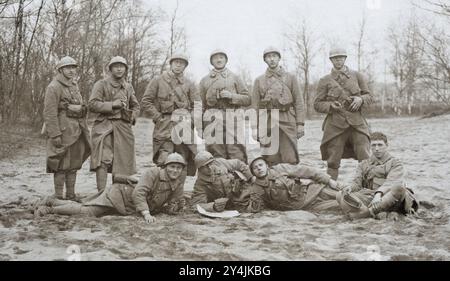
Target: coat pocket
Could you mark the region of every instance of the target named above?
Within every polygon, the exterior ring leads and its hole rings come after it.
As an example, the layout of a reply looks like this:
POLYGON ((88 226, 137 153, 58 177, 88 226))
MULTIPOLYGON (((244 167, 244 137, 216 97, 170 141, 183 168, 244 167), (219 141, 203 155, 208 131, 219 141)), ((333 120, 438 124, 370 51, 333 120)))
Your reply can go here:
POLYGON ((338 99, 342 94, 342 89, 337 85, 331 85, 329 89, 327 95, 327 100, 332 101, 334 101, 338 99))
POLYGON ((381 185, 383 185, 386 180, 386 179, 378 177, 374 177, 373 180, 373 187, 374 189, 378 189, 381 185))
POLYGON ((174 109, 174 102, 169 100, 170 101, 166 101, 160 100, 160 108, 161 113, 172 113, 174 109))

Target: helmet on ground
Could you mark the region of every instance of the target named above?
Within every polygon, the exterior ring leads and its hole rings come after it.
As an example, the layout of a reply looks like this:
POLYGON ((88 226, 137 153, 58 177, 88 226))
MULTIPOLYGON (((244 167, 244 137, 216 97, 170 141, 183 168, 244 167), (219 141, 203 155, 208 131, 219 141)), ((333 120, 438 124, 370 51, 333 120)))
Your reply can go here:
POLYGON ((359 198, 354 195, 350 193, 345 193, 341 191, 337 193, 336 198, 340 206, 342 211, 345 213, 356 212, 360 210, 363 204, 363 203, 359 198))

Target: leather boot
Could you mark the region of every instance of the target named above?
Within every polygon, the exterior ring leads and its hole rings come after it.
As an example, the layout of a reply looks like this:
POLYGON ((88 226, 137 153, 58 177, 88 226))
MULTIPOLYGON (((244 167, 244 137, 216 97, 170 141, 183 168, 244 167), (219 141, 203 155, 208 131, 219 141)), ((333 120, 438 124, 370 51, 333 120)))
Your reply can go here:
POLYGON ((64 215, 77 215, 81 214, 81 211, 82 205, 78 203, 74 203, 72 202, 70 203, 58 206, 52 208, 52 212, 53 214, 64 215))
POLYGON ((337 180, 339 172, 339 170, 334 168, 327 168, 327 174, 330 175, 333 180, 337 180))
POLYGON ((55 173, 54 174, 54 188, 55 190, 54 197, 58 199, 64 199, 63 197, 65 178, 65 173, 63 172, 57 172, 55 173))
POLYGON ((103 191, 106 187, 107 181, 108 169, 107 165, 106 165, 102 163, 100 167, 97 168, 96 172, 96 176, 97 188, 99 192, 103 191))
POLYGON ((389 212, 389 211, 399 200, 399 199, 395 197, 394 192, 388 192, 388 193, 383 196, 382 195, 381 201, 377 203, 370 206, 369 210, 371 214, 371 215, 375 217, 378 213, 383 212, 389 212))
POLYGON ((74 169, 74 171, 70 171, 66 173, 65 179, 66 189, 66 200, 75 200, 76 198, 75 192, 76 174, 77 173, 74 169))

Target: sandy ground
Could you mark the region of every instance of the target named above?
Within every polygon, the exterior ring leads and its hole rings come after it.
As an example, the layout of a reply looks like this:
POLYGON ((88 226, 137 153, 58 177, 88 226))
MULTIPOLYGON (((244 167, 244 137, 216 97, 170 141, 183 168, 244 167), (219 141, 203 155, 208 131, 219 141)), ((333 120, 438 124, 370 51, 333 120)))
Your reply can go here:
MULTIPOLYGON (((158 214, 156 224, 146 225, 140 217, 128 217, 110 216, 99 218, 69 217, 51 215, 35 220, 27 207, 43 195, 51 195, 53 190, 52 175, 45 173, 45 147, 43 139, 23 138, 24 145, 13 157, 0 160, 0 260, 61 260, 82 258, 81 260, 314 260, 363 260, 367 259, 402 260, 450 260, 450 229, 449 225, 450 175, 449 163, 450 115, 420 121, 412 118, 370 120, 372 130, 381 130, 391 137, 391 153, 403 160, 409 172, 409 183, 421 201, 430 202, 434 204, 424 204, 419 213, 421 218, 403 217, 397 219, 348 221, 339 214, 315 214, 303 211, 283 212, 270 211, 258 214, 244 214, 234 219, 211 219, 192 213, 176 217, 158 214), (376 255, 370 255, 370 249, 375 249, 376 255)), ((306 125, 306 136, 299 141, 302 160, 325 170, 325 165, 320 159, 321 121, 309 121, 306 125)), ((141 118, 135 128, 138 167, 140 171, 150 164, 152 121, 141 118)), ((88 172, 89 163, 86 162, 77 179, 77 193, 84 195, 95 193, 95 174, 88 172)), ((340 180, 348 182, 357 163, 349 160, 343 163, 340 180)), ((185 187, 188 193, 192 188, 194 179, 190 177, 185 187)))

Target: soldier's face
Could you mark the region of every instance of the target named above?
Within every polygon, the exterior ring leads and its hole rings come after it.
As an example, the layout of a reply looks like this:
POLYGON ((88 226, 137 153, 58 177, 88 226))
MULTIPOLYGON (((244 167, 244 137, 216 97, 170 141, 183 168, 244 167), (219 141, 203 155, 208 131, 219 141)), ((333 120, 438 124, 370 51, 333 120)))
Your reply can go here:
POLYGON ((214 68, 218 69, 222 69, 226 66, 227 60, 226 56, 222 54, 216 54, 211 58, 211 62, 214 67, 214 68))
POLYGON ((76 76, 77 72, 77 67, 75 66, 66 66, 61 68, 61 72, 68 80, 72 79, 76 76))
POLYGON ((111 66, 111 71, 112 75, 116 78, 122 78, 124 75, 126 71, 126 66, 120 63, 116 63, 112 65, 111 66))
POLYGON ((201 174, 206 176, 210 176, 214 173, 212 173, 213 169, 212 165, 214 164, 210 163, 206 165, 199 168, 199 173, 201 173, 201 174))
POLYGON ((269 67, 269 68, 273 68, 271 69, 278 67, 280 60, 280 58, 278 54, 276 53, 268 53, 267 55, 266 53, 265 59, 264 59, 266 63, 269 67))
POLYGON ((166 166, 166 168, 167 174, 169 178, 169 179, 174 180, 179 178, 183 170, 183 165, 176 163, 171 163, 166 166))
POLYGON ((257 159, 252 165, 252 171, 256 178, 261 178, 266 176, 268 171, 268 167, 266 163, 263 159, 257 159))
POLYGON ((335 57, 331 58, 331 61, 334 67, 334 68, 339 69, 340 69, 344 66, 346 59, 346 57, 344 56, 337 56, 339 57, 335 57))
POLYGON ((183 73, 186 67, 186 62, 184 60, 178 59, 174 59, 176 60, 173 60, 170 66, 173 73, 178 74, 179 74, 183 73))
POLYGON ((383 157, 386 152, 388 147, 386 143, 382 140, 375 140, 371 141, 371 149, 374 156, 379 159, 383 157))

